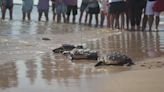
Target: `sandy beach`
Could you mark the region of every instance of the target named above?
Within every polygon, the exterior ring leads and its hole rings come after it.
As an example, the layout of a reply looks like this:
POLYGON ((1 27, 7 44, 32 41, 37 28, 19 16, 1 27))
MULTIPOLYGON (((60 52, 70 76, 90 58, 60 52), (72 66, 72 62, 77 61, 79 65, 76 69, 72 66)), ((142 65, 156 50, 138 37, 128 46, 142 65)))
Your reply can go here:
POLYGON ((106 78, 104 81, 104 78, 103 78, 98 81, 95 82, 102 83, 101 85, 103 85, 102 90, 100 91, 105 92, 163 92, 164 90, 163 86, 164 84, 164 79, 163 81, 164 73, 164 68, 159 68, 155 69, 143 70, 144 69, 134 71, 126 72, 114 75, 110 78, 106 78))
POLYGON ((161 17, 160 28, 160 32, 143 32, 139 31, 133 32, 116 30, 112 30, 108 28, 99 28, 89 27, 85 25, 73 24, 66 24, 62 23, 58 24, 50 20, 48 23, 43 21, 37 23, 36 9, 33 10, 34 15, 32 15, 33 20, 30 22, 22 22, 20 18, 21 16, 20 6, 16 6, 14 13, 18 13, 20 15, 15 16, 13 21, 4 20, 6 21, 0 21, 0 92, 36 92, 34 91, 43 92, 108 92, 164 92, 164 50, 164 16, 161 17), (135 63, 136 64, 130 67, 124 66, 108 66, 94 67, 96 61, 86 61, 88 60, 75 61, 73 62, 65 58, 61 55, 55 55, 51 52, 54 49, 65 43, 78 44, 82 44, 89 48, 93 50, 99 51, 100 54, 106 54, 113 51, 118 51, 127 55, 132 58, 135 63), (43 40, 43 38, 47 38, 50 40, 43 40))

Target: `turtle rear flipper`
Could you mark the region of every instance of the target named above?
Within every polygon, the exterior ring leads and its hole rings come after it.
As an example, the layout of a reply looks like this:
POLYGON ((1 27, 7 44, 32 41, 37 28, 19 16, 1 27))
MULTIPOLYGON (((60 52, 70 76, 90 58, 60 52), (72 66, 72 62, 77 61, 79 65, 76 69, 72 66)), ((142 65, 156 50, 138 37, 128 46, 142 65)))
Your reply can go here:
POLYGON ((53 53, 61 53, 65 50, 61 47, 55 49, 54 48, 53 53))
POLYGON ((95 63, 95 67, 105 64, 101 61, 99 61, 96 65, 95 63))
POLYGON ((127 66, 135 65, 133 61, 132 63, 132 61, 129 57, 127 66))

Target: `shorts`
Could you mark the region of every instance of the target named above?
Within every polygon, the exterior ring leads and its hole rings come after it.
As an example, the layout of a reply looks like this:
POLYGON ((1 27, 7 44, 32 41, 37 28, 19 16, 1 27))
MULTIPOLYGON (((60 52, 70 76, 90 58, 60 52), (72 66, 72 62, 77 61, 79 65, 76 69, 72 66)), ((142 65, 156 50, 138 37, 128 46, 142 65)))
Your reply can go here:
POLYGON ((67 8, 65 4, 58 4, 56 7, 56 13, 59 14, 63 13, 63 14, 67 12, 67 8))
POLYGON ((98 6, 96 7, 92 8, 94 7, 89 7, 88 9, 88 13, 91 14, 99 14, 100 12, 100 7, 98 6))
POLYGON ((77 5, 72 6, 74 5, 68 5, 67 8, 67 15, 70 15, 72 10, 73 16, 76 15, 77 15, 77 5))
POLYGON ((108 7, 108 14, 110 14, 110 10, 111 6, 109 2, 108 7))
POLYGON ((110 3, 110 6, 109 9, 110 7, 109 11, 110 9, 109 13, 112 14, 118 14, 122 13, 126 11, 126 3, 124 1, 120 1, 118 2, 114 2, 110 3))
POLYGON ((82 3, 80 9, 81 12, 83 12, 87 9, 88 3, 82 3))
POLYGON ((25 13, 31 13, 32 9, 33 8, 29 9, 22 8, 22 12, 25 13))
POLYGON ((2 7, 4 7, 6 9, 12 9, 13 8, 13 4, 11 5, 3 5, 2 3, 2 7))
POLYGON ((41 13, 48 13, 48 10, 40 9, 38 9, 38 12, 41 13))
POLYGON ((159 12, 155 12, 153 11, 153 7, 156 1, 147 1, 146 7, 146 11, 145 14, 148 15, 152 15, 159 16, 161 14, 159 12))

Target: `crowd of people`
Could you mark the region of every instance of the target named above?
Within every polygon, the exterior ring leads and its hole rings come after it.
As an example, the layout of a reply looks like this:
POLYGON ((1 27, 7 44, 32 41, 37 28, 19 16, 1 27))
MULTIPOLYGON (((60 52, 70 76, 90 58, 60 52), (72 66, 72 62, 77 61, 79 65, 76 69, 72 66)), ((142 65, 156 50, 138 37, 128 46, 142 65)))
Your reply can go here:
MULTIPOLYGON (((164 10, 163 4, 164 6, 164 0, 82 0, 80 8, 80 12, 79 23, 81 25, 83 16, 85 17, 84 22, 86 24, 90 26, 92 26, 92 18, 94 14, 95 18, 95 27, 99 27, 97 26, 104 27, 104 23, 105 19, 107 22, 107 26, 113 29, 125 29, 133 31, 136 30, 140 30, 144 31, 146 29, 147 21, 149 26, 149 32, 150 30, 151 32, 154 19, 154 15, 155 17, 155 27, 157 31, 160 19, 160 12, 164 10), (155 3, 159 3, 160 1, 160 5, 155 3), (158 5, 158 10, 157 8, 158 5), (100 13, 100 18, 99 16, 100 13)), ((70 14, 72 17, 72 23, 76 23, 76 16, 78 12, 77 0, 38 0, 38 6, 37 4, 38 12, 38 21, 41 21, 42 15, 43 13, 45 16, 46 21, 49 21, 49 5, 50 1, 52 3, 53 21, 57 21, 57 23, 59 23, 63 20, 64 23, 69 23, 70 21, 70 14)), ((34 0, 22 0, 23 4, 22 5, 22 20, 25 21, 27 15, 28 20, 31 20, 31 13, 33 8, 33 4, 34 0)), ((0 0, 0 4, 2 13, 2 20, 6 19, 5 18, 6 11, 8 8, 11 21, 13 19, 12 15, 13 11, 13 0, 0 0)))

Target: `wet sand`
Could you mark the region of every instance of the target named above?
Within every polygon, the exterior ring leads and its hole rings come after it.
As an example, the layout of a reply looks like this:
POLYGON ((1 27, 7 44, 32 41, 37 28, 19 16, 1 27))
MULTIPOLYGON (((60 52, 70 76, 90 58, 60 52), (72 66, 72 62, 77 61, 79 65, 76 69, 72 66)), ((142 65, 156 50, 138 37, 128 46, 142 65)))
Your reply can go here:
MULTIPOLYGON (((50 92, 54 91, 59 92, 65 92, 69 91, 74 92, 163 92, 164 90, 163 86, 164 82, 163 78, 164 64, 164 39, 163 22, 164 18, 162 17, 160 25, 160 32, 131 32, 125 31, 113 30, 106 28, 101 28, 87 27, 86 25, 70 24, 57 24, 51 21, 47 23, 43 21, 39 22, 36 21, 37 17, 33 15, 34 20, 31 22, 22 22, 18 17, 22 15, 19 15, 12 21, 5 20, 7 21, 0 22, 0 92, 32 92, 36 91, 43 92, 50 92), (135 65, 131 67, 119 66, 104 66, 95 68, 94 65, 97 61, 88 61, 82 60, 73 62, 64 57, 60 55, 54 55, 52 52, 53 49, 59 46, 64 43, 79 44, 83 44, 89 48, 95 50, 99 51, 100 54, 104 54, 108 53, 112 51, 119 51, 127 55, 132 58, 135 63, 135 65), (43 38, 47 38, 51 40, 43 40, 43 38)), ((14 11, 17 13, 20 11, 14 11)))

